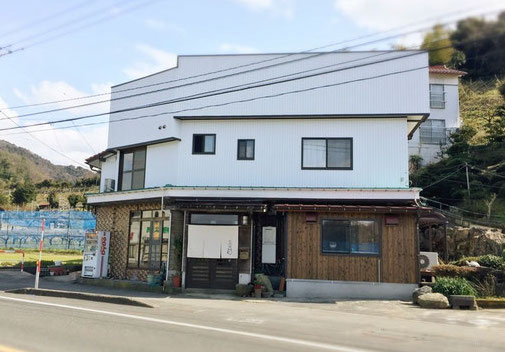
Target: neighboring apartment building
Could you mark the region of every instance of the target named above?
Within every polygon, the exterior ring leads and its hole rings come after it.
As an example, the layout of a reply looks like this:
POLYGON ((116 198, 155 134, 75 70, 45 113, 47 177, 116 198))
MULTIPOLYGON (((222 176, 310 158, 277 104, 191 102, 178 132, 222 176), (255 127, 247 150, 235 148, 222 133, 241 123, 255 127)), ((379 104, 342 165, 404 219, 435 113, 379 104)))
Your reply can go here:
POLYGON ((435 162, 440 159, 440 152, 448 145, 450 134, 460 127, 459 106, 459 94, 458 90, 460 77, 466 74, 465 72, 448 68, 442 65, 429 67, 430 116, 420 127, 409 142, 409 155, 418 155, 422 157, 422 163, 427 164, 435 162))
POLYGON ((92 168, 101 170, 100 193, 88 194, 88 202, 97 214, 97 230, 111 231, 110 273, 113 278, 145 280, 148 273, 159 273, 163 262, 168 264, 168 277, 181 274, 184 288, 233 289, 237 283, 250 283, 258 272, 287 279, 287 296, 407 298, 419 280, 417 220, 420 214, 430 210, 418 206, 419 189, 409 187, 408 160, 408 140, 430 113, 429 100, 428 53, 420 51, 371 51, 294 54, 179 56, 177 67, 113 87, 107 150, 86 160, 92 168))

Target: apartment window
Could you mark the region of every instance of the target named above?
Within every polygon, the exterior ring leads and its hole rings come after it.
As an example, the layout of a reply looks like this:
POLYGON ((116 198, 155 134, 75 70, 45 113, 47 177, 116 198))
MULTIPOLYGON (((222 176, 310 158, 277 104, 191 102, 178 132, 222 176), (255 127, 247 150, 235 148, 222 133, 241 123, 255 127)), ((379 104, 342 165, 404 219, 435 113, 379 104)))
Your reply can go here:
POLYGON ((430 84, 430 107, 433 108, 444 109, 445 107, 445 98, 444 85, 442 84, 430 84))
POLYGON ((323 219, 321 225, 321 251, 325 254, 353 254, 378 255, 380 251, 380 239, 378 222, 374 220, 345 220, 323 219))
POLYGON ((353 166, 352 149, 352 138, 302 138, 302 169, 330 169, 351 170, 353 166))
POLYGON ((140 189, 144 188, 145 177, 146 147, 122 152, 121 155, 121 160, 120 179, 121 190, 127 190, 140 189))
POLYGON ((436 144, 443 145, 447 144, 447 131, 445 127, 445 120, 427 119, 420 127, 420 142, 428 144, 436 144))
POLYGON ((251 139, 239 139, 238 141, 237 154, 237 159, 240 160, 254 160, 255 146, 255 140, 251 139))
POLYGON ((152 211, 135 211, 130 214, 130 229, 128 247, 128 267, 133 268, 146 268, 154 270, 160 270, 162 262, 166 261, 169 248, 168 237, 170 222, 170 215, 160 210, 154 210, 152 211))
POLYGON ((216 138, 216 134, 193 134, 193 154, 215 154, 216 138))

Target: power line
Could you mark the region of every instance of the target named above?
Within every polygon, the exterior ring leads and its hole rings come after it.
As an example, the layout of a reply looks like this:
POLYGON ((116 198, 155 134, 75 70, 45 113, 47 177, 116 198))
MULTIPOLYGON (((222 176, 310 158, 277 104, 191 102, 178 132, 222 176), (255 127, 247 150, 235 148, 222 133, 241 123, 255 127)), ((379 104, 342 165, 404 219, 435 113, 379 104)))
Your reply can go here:
POLYGON ((466 165, 462 165, 455 171, 436 181, 428 185, 429 186, 422 187, 423 189, 423 191, 428 188, 452 176, 458 172, 465 167, 466 167, 466 165))
MULTIPOLYGON (((15 53, 32 47, 38 45, 51 41, 70 34, 103 22, 114 19, 118 16, 138 9, 149 5, 160 0, 151 0, 123 10, 116 14, 110 14, 105 17, 100 18, 94 21, 86 23, 82 25, 65 32, 57 34, 51 37, 47 38, 41 40, 16 49, 6 49, 9 50, 5 53, 0 54, 0 58, 1 57, 15 53)), ((4 48, 13 46, 14 44, 9 45, 4 47, 4 48)), ((76 21, 71 21, 73 25, 76 21)))
MULTIPOLYGON (((52 147, 41 140, 37 137, 32 135, 31 132, 21 126, 12 119, 8 119, 18 127, 22 127, 25 132, 26 133, 35 140, 44 145, 53 151, 73 162, 85 168, 87 168, 88 167, 84 164, 72 158, 52 147)), ((5 114, 2 110, 0 113, 5 114)))
POLYGON ((8 36, 9 35, 17 32, 24 31, 36 25, 46 22, 51 19, 56 18, 78 9, 90 3, 90 1, 85 1, 76 5, 42 18, 36 20, 27 24, 8 31, 0 34, 0 37, 8 36))
MULTIPOLYGON (((144 115, 133 117, 101 122, 97 122, 77 125, 78 126, 89 126, 107 123, 116 123, 122 121, 127 121, 160 116, 170 114, 174 114, 184 112, 200 110, 213 107, 218 107, 265 99, 315 90, 348 84, 358 82, 376 79, 385 77, 425 69, 429 66, 422 66, 416 68, 400 71, 396 71, 384 74, 336 83, 329 84, 279 93, 238 100, 192 108, 183 109, 148 115, 144 115)), ((73 128, 73 126, 63 126, 55 129, 73 128)), ((39 132, 49 130, 47 129, 43 130, 30 131, 33 132, 39 132)), ((5 134, 7 135, 20 134, 18 133, 5 134)))
MULTIPOLYGON (((366 35, 353 39, 338 42, 318 47, 297 53, 291 53, 246 64, 235 66, 228 68, 181 78, 147 85, 119 90, 117 90, 113 93, 117 93, 157 86, 189 79, 201 77, 245 67, 276 60, 286 57, 307 53, 337 45, 343 44, 365 38, 386 33, 411 26, 418 23, 415 22, 410 24, 397 27, 373 34, 366 35)), ((432 27, 431 26, 404 33, 398 34, 384 38, 382 38, 367 42, 358 44, 350 47, 338 49, 334 51, 316 53, 312 56, 283 62, 281 64, 291 63, 299 60, 303 60, 322 55, 326 55, 334 52, 371 44, 386 40, 392 39, 426 30, 432 27)), ((112 93, 102 93, 100 94, 89 95, 85 97, 79 97, 61 100, 55 100, 41 103, 20 105, 11 107, 11 109, 38 106, 63 102, 78 100, 107 95, 112 93)), ((420 23, 432 20, 443 16, 438 16, 425 19, 420 23)), ((258 69, 264 69, 278 65, 278 64, 264 66, 258 69)), ((460 14, 466 10, 461 11, 451 12, 446 15, 457 13, 460 14)), ((446 22, 444 26, 453 22, 446 22)), ((247 73, 252 71, 245 71, 240 73, 247 73)), ((200 82, 192 82, 196 84, 200 82)), ((102 102, 97 102, 94 104, 101 103, 102 102)), ((494 9, 493 13, 497 11, 494 9)))
MULTIPOLYGON (((410 54, 382 60, 344 68, 325 71, 278 81, 266 83, 261 83, 256 85, 243 87, 244 84, 231 87, 235 89, 225 90, 221 89, 203 92, 190 96, 143 105, 129 108, 122 109, 104 113, 94 114, 58 120, 35 123, 23 126, 25 127, 33 127, 80 120, 126 112, 166 105, 170 104, 177 103, 231 93, 285 83, 319 76, 342 71, 367 66, 399 59, 416 55, 424 54, 426 52, 415 52, 410 54)), ((20 127, 14 127, 10 128, 1 128, 0 131, 4 131, 22 128, 20 127)), ((412 70, 400 71, 403 72, 408 72, 412 70)), ((428 66, 423 66, 423 68, 428 68, 428 66)))
MULTIPOLYGON (((134 94, 122 97, 118 97, 106 100, 59 108, 19 115, 18 117, 26 117, 61 111, 114 101, 152 94, 172 89, 179 88, 212 81, 220 79, 227 78, 242 74, 265 69, 267 67, 271 67, 305 59, 309 59, 314 56, 309 56, 279 63, 273 65, 256 68, 240 72, 193 82, 186 83, 176 86, 134 94)), ((381 51, 381 52, 365 57, 350 60, 335 64, 317 67, 312 69, 297 72, 289 74, 265 79, 234 86, 231 88, 236 88, 246 86, 255 83, 259 83, 292 76, 300 74, 319 70, 325 68, 343 65, 343 64, 353 62, 369 59, 373 57, 395 53, 390 51, 381 51)), ((169 104, 173 102, 180 102, 177 99, 172 101, 162 101, 137 107, 136 109, 140 109, 149 108, 155 106, 169 104)), ((340 70, 360 67, 383 62, 398 59, 402 57, 395 57, 389 59, 347 67, 340 70)), ((227 94, 221 91, 229 88, 222 88, 215 90, 196 94, 189 96, 198 99, 207 96, 200 96, 204 94, 221 92, 221 94, 227 94)), ((126 111, 124 110, 118 110, 114 111, 110 111, 98 114, 90 115, 89 118, 102 116, 126 111)), ((482 40, 501 36, 502 34, 497 35, 464 42, 474 42, 482 40)), ((429 52, 452 48, 452 45, 431 49, 429 52)), ((287 81, 272 82, 271 84, 283 83, 287 81)), ((416 52, 410 55, 416 55, 423 52, 416 52)), ((329 74, 337 71, 328 71, 329 74)), ((326 74, 323 72, 314 75, 326 74)), ((181 97, 180 99, 184 99, 188 97, 181 97)), ((402 56, 407 58, 408 55, 402 56)), ((314 77, 310 75, 306 77, 314 77)))
MULTIPOLYGON (((321 69, 321 67, 267 79, 254 82, 259 84, 253 85, 249 82, 244 84, 203 92, 170 100, 160 101, 153 103, 107 112, 82 116, 78 117, 35 123, 25 126, 31 127, 61 123, 91 118, 120 113, 149 108, 203 98, 231 93, 268 86, 319 76, 346 70, 368 66, 400 59, 417 55, 424 54, 424 51, 416 51, 405 55, 400 55, 390 58, 342 68, 319 72, 303 76, 294 77, 282 80, 278 80, 273 82, 263 83, 264 82, 308 72, 321 69)), ((447 46, 441 47, 429 50, 429 52, 441 50, 452 47, 451 44, 447 46)), ((17 128, 2 128, 0 131, 12 130, 17 128)), ((19 117, 32 116, 32 114, 26 114, 19 117)), ((146 93, 138 93, 141 95, 146 93)), ((482 38, 477 40, 484 40, 482 38)), ((397 52, 392 52, 396 54, 397 52)))

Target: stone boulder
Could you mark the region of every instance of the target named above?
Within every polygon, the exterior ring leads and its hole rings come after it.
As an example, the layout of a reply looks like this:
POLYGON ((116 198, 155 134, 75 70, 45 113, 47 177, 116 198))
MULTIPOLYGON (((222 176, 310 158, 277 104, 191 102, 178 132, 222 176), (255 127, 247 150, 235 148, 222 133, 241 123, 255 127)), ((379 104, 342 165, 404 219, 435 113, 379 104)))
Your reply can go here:
POLYGON ((448 299, 443 294, 437 293, 427 293, 420 296, 419 296, 417 301, 419 305, 423 308, 436 309, 446 309, 450 307, 450 305, 448 299))
POLYGON ((457 226, 447 228, 449 254, 456 257, 475 256, 479 256, 489 254, 500 256, 502 255, 502 249, 505 244, 505 235, 501 230, 497 229, 478 226, 473 226, 469 228, 457 226))
POLYGON ((414 304, 418 304, 418 298, 422 295, 430 293, 432 293, 432 288, 429 286, 423 286, 419 288, 417 288, 415 289, 412 294, 412 300, 414 304))

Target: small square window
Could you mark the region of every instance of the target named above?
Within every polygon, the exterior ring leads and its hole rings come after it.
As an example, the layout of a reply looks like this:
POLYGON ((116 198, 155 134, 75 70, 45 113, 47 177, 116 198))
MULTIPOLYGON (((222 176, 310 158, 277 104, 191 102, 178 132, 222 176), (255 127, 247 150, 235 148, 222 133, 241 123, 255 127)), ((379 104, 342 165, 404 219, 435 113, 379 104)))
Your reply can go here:
POLYGON ((238 142, 238 149, 237 160, 254 160, 255 154, 255 140, 251 139, 239 139, 238 142))
POLYGON ((193 134, 193 154, 215 154, 216 134, 193 134))

